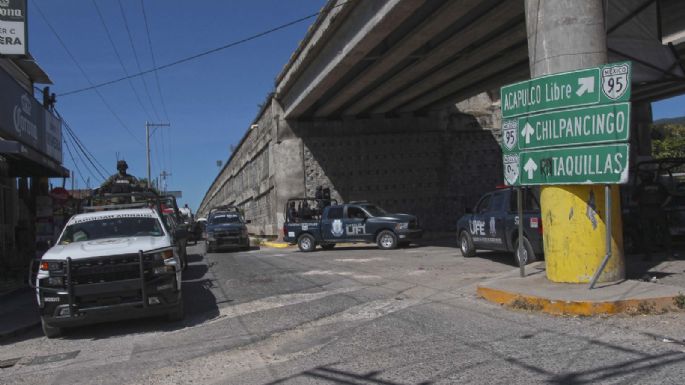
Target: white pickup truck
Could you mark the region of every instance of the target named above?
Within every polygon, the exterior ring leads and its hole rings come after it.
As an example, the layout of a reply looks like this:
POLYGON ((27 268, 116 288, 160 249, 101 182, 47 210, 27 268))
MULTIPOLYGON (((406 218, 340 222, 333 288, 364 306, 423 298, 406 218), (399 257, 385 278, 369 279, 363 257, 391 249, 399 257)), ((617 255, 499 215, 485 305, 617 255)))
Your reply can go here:
POLYGON ((136 208, 85 213, 73 216, 68 222, 55 245, 42 256, 35 282, 36 292, 44 334, 49 338, 60 336, 62 328, 132 318, 165 315, 171 320, 183 319, 183 303, 181 293, 181 264, 174 235, 156 210, 151 207, 136 208))

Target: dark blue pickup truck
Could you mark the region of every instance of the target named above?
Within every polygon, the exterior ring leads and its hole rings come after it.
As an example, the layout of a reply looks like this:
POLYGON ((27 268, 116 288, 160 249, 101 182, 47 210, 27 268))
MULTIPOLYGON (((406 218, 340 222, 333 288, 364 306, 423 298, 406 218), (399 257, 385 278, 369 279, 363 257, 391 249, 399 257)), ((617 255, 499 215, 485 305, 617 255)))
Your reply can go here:
MULTIPOLYGON (((466 257, 473 257, 477 250, 490 250, 505 251, 514 253, 518 248, 518 231, 517 194, 515 188, 507 187, 487 193, 481 198, 472 210, 460 218, 457 223, 457 232, 458 240, 462 254, 466 257)), ((538 199, 533 190, 528 188, 523 188, 523 226, 525 259, 529 262, 537 260, 539 256, 543 256, 543 243, 541 213, 538 199)), ((513 258, 518 265, 518 257, 513 258)))
POLYGON ((405 246, 415 239, 421 238, 423 232, 419 227, 417 217, 407 214, 391 214, 376 205, 366 202, 355 202, 344 204, 338 204, 334 201, 303 198, 297 198, 288 200, 286 207, 286 220, 283 227, 284 241, 293 244, 297 244, 301 251, 308 252, 315 250, 317 244, 324 249, 332 249, 336 243, 376 243, 380 249, 393 249, 399 246, 405 246))

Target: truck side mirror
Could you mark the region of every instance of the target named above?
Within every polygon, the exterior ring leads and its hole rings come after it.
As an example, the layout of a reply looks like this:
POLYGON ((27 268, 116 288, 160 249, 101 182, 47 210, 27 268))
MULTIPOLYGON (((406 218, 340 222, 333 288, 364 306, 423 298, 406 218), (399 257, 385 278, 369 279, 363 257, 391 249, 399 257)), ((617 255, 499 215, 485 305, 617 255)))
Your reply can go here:
POLYGON ((251 224, 252 221, 250 220, 245 220, 245 224, 251 224))

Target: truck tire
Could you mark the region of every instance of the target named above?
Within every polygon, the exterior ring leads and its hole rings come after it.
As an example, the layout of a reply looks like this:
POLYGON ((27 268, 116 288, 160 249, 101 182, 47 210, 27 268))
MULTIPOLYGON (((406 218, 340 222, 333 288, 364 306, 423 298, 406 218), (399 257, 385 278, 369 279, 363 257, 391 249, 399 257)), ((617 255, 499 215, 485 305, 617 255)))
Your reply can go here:
POLYGON ((181 321, 184 317, 184 306, 182 298, 181 298, 175 308, 167 314, 167 320, 170 322, 174 322, 181 321))
MULTIPOLYGON (((525 236, 523 239, 523 250, 525 254, 526 260, 526 264, 528 264, 536 261, 537 258, 533 250, 531 245, 525 236)), ((518 240, 515 244, 514 257, 514 262, 516 266, 520 266, 518 252, 519 245, 518 240)))
POLYGON ((383 230, 378 234, 377 239, 377 244, 379 248, 384 250, 395 249, 398 243, 396 235, 391 231, 387 230, 383 230))
POLYGON ((463 257, 469 258, 475 256, 476 252, 471 236, 469 235, 467 231, 461 231, 459 238, 460 249, 463 257))
POLYGON ((327 250, 332 250, 335 246, 335 244, 333 243, 328 243, 330 244, 325 244, 321 245, 322 249, 327 250))
POLYGON ((308 234, 302 234, 298 239, 298 248, 303 252, 310 252, 314 251, 316 247, 316 243, 314 238, 312 235, 308 234))
POLYGON ((45 336, 50 339, 58 337, 62 334, 62 328, 52 326, 48 325, 42 317, 41 318, 41 322, 42 330, 45 336))

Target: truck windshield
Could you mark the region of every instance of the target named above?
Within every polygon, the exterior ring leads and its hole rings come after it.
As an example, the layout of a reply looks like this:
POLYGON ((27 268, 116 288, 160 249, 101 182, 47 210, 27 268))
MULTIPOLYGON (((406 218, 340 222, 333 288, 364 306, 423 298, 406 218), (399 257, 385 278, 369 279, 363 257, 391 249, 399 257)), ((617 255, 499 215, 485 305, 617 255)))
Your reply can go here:
POLYGON ((376 217, 384 216, 388 214, 385 210, 377 206, 373 205, 365 205, 363 206, 362 206, 371 216, 376 217))
POLYGON ((163 236, 164 232, 157 218, 151 217, 110 217, 106 218, 96 218, 91 220, 85 219, 73 223, 67 226, 58 244, 64 245, 74 242, 79 242, 98 239, 132 237, 135 236, 163 236))
POLYGON ((212 224, 234 223, 240 223, 240 219, 239 215, 235 214, 220 214, 218 215, 214 215, 210 220, 212 224))

